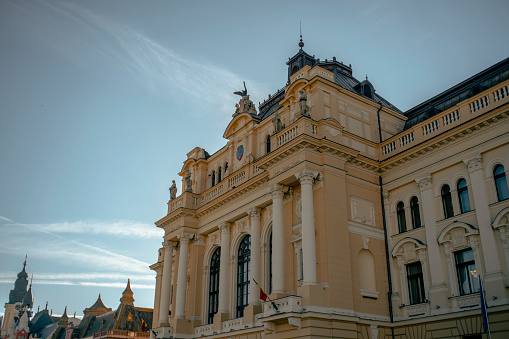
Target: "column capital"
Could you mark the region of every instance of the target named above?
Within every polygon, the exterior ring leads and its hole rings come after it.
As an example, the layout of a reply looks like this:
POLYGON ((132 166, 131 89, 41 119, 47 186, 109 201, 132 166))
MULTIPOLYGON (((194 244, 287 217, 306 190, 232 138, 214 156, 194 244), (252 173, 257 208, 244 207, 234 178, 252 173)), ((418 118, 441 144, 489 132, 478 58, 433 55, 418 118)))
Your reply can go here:
POLYGON ((174 243, 173 241, 169 240, 162 242, 162 246, 166 249, 171 248, 169 249, 173 249, 174 243))
POLYGON ((463 160, 463 163, 468 167, 469 171, 470 172, 474 172, 482 169, 482 156, 479 154, 478 154, 473 157, 468 159, 463 160))
POLYGON ((230 227, 231 227, 229 222, 221 222, 218 226, 219 229, 221 233, 225 232, 229 232, 230 231, 230 227))
POLYGON ((204 236, 197 234, 194 238, 192 244, 193 248, 195 246, 204 246, 205 244, 205 240, 204 236))
POLYGON ((423 191, 431 188, 432 179, 430 174, 427 174, 427 175, 421 178, 415 179, 415 182, 419 185, 420 189, 420 191, 423 191))
POLYGON ((313 184, 314 180, 319 177, 319 173, 305 168, 301 171, 296 173, 295 176, 300 182, 302 186, 302 184, 313 184))
POLYGON ((253 207, 247 211, 247 213, 252 220, 254 219, 258 219, 259 220, 261 215, 260 210, 258 207, 253 207))
POLYGON ((270 186, 267 190, 272 196, 273 200, 275 198, 283 198, 283 189, 282 185, 278 184, 277 184, 270 186))
POLYGON ((178 233, 177 237, 181 243, 189 243, 189 242, 191 238, 192 234, 187 232, 183 232, 179 234, 178 233))

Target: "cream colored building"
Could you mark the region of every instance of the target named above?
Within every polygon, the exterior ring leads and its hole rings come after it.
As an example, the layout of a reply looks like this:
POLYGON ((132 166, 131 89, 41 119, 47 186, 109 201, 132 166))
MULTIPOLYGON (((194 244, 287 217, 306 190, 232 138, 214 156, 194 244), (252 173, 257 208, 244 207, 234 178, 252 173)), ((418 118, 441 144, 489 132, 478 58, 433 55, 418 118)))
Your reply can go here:
POLYGON ((152 338, 481 338, 482 329, 478 273, 483 277, 493 338, 509 338, 509 302, 507 289, 509 272, 509 191, 507 183, 509 164, 509 58, 404 113, 379 96, 368 80, 360 82, 353 77, 351 68, 336 59, 321 61, 303 52, 303 43, 297 54, 288 61, 288 84, 255 109, 246 91, 239 92, 242 98, 223 136, 228 141, 224 147, 212 155, 197 147, 188 153, 182 169, 182 193, 168 201, 168 214, 155 223, 166 232, 158 261, 150 267, 157 273, 152 338), (254 278, 277 306, 261 300, 254 278))

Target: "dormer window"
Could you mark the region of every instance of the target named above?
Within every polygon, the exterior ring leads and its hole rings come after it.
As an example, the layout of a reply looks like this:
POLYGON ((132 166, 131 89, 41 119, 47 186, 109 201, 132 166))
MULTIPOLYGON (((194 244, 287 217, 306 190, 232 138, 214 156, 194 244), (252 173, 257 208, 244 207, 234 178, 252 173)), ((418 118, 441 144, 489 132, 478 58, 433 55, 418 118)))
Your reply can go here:
POLYGON ((372 94, 370 86, 366 84, 363 88, 363 92, 364 96, 369 97, 367 98, 372 98, 372 94))
POLYGON ((296 73, 299 69, 297 65, 295 65, 292 70, 292 75, 296 73))

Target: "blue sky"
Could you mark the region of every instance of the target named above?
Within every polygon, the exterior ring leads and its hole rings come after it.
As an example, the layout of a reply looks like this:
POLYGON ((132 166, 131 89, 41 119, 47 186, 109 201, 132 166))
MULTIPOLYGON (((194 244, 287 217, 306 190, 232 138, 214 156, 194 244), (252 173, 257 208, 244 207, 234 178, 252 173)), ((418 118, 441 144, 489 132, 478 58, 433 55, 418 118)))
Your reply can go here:
POLYGON ((163 233, 152 224, 165 215, 171 179, 177 180, 186 153, 198 145, 212 154, 224 145, 222 134, 232 115, 237 97, 231 92, 241 89, 244 80, 254 102, 258 102, 285 85, 287 72, 285 62, 296 53, 301 20, 306 52, 322 59, 335 57, 353 67, 354 74, 359 80, 368 75, 377 92, 404 111, 495 63, 509 56, 507 40, 509 3, 505 1, 322 1, 318 2, 220 1, 38 1, 0 0, 0 305, 8 300, 8 292, 27 252, 29 274, 34 274, 35 307, 48 303, 55 313, 61 313, 66 305, 79 315, 94 302, 100 292, 107 307, 116 307, 127 278, 131 278, 137 306, 153 307, 154 274, 147 267, 156 260, 163 233))

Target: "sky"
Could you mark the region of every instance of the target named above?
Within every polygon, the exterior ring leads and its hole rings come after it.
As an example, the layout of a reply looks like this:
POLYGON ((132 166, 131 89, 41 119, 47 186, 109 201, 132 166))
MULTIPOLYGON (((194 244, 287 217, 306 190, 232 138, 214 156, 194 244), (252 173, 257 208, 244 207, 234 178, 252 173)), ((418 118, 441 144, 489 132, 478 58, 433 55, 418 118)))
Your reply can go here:
POLYGON ((509 56, 507 40, 509 3, 505 1, 343 1, 144 1, 112 0, 64 1, 34 0, 30 1, 0 0, 0 305, 4 304, 27 254, 27 273, 33 275, 34 308, 48 304, 55 314, 61 314, 66 305, 69 313, 79 315, 94 303, 99 293, 107 307, 116 308, 128 278, 131 282, 136 306, 153 307, 155 275, 148 266, 156 261, 163 234, 153 223, 166 215, 171 180, 180 181, 178 175, 188 152, 198 145, 212 154, 226 144, 222 136, 239 99, 232 92, 242 89, 244 80, 253 102, 258 103, 285 85, 287 78, 286 61, 298 51, 299 25, 301 21, 305 52, 323 60, 332 57, 351 65, 356 79, 368 77, 377 92, 401 110, 405 111, 509 56))

